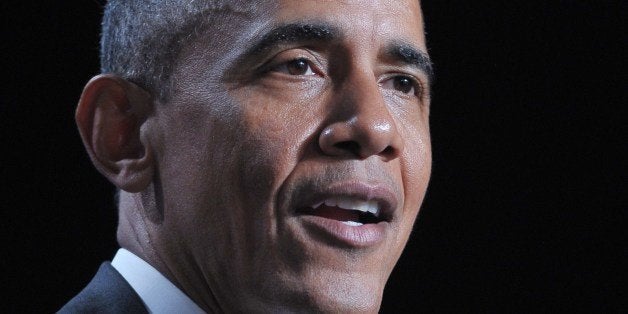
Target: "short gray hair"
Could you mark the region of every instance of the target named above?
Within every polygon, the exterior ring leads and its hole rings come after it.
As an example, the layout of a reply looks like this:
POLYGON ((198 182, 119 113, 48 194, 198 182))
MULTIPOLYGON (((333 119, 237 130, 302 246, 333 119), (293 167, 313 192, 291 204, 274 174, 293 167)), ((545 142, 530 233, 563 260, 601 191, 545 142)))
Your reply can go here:
POLYGON ((114 74, 133 82, 146 89, 154 95, 162 99, 167 97, 168 91, 167 83, 176 59, 182 48, 183 44, 191 40, 202 31, 206 21, 210 21, 216 11, 241 12, 247 11, 241 1, 219 0, 110 0, 106 5, 103 16, 100 52, 101 72, 114 74))

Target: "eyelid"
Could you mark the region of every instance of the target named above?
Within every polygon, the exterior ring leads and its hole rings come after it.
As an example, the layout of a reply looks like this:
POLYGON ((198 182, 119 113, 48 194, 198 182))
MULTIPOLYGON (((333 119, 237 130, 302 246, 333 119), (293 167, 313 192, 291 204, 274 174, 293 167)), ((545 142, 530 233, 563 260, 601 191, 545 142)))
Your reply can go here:
POLYGON ((299 47, 297 48, 292 48, 278 52, 270 57, 260 67, 260 71, 262 74, 270 72, 280 66, 286 65, 289 62, 301 59, 307 61, 312 71, 319 76, 324 76, 324 65, 321 59, 316 53, 309 49, 304 47, 299 47))

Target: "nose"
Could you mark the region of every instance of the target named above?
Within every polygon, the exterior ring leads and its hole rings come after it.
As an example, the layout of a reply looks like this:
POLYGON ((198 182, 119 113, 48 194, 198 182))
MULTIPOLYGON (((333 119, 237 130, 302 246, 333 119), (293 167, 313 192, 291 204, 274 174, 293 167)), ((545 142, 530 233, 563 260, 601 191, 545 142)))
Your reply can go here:
POLYGON ((403 149, 403 142, 397 128, 395 121, 375 79, 372 74, 368 74, 346 80, 333 99, 332 107, 329 121, 319 135, 319 145, 324 154, 331 156, 349 156, 364 159, 377 155, 386 161, 397 158, 403 149))

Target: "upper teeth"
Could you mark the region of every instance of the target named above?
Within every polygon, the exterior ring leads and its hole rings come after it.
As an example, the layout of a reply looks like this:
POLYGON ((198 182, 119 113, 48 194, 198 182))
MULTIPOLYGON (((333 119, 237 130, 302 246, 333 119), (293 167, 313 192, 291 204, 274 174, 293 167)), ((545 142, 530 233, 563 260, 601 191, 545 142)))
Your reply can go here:
POLYGON ((373 200, 369 201, 363 201, 345 197, 336 197, 327 199, 323 202, 319 203, 314 206, 315 209, 319 207, 324 204, 327 206, 335 206, 344 209, 351 210, 355 210, 366 213, 371 213, 376 216, 379 216, 379 207, 378 202, 373 200))

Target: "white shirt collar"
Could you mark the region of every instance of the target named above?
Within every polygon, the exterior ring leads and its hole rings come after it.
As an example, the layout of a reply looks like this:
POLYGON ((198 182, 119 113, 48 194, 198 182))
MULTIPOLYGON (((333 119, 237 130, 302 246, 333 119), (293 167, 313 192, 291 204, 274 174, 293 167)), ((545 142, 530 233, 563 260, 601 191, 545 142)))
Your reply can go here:
POLYGON ((157 270, 139 257, 125 249, 121 248, 117 252, 111 264, 124 278, 138 294, 144 303, 150 313, 158 314, 163 313, 205 313, 201 308, 157 270))

